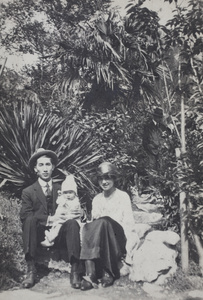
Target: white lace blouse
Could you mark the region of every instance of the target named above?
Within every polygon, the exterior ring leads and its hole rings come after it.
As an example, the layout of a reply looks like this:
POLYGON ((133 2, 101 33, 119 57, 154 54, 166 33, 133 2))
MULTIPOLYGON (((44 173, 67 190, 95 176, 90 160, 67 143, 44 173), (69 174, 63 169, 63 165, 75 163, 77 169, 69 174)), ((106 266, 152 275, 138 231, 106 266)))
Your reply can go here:
POLYGON ((104 197, 104 192, 100 193, 94 197, 92 204, 92 219, 96 219, 100 217, 108 216, 116 221, 123 227, 127 240, 126 249, 127 253, 126 260, 127 263, 131 263, 132 250, 136 243, 138 238, 135 232, 135 225, 132 208, 130 198, 127 193, 116 188, 116 189, 108 198, 104 197))

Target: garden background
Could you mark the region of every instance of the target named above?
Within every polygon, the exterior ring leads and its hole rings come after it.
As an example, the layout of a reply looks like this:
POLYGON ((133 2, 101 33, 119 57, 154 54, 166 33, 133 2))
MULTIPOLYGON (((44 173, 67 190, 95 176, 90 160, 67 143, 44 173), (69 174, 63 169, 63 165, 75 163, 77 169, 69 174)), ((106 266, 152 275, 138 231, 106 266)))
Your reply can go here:
POLYGON ((0 105, 1 109, 0 130, 0 177, 1 181, 0 202, 1 206, 0 217, 1 240, 0 251, 0 289, 7 289, 19 283, 25 270, 23 259, 19 210, 21 204, 20 195, 23 188, 32 183, 35 177, 27 166, 30 156, 40 147, 55 151, 60 159, 55 174, 55 180, 62 180, 66 171, 75 174, 79 188, 79 198, 91 208, 91 200, 98 190, 95 180, 95 168, 101 161, 106 160, 116 164, 120 171, 120 187, 125 190, 132 196, 132 191, 137 188, 141 194, 146 190, 154 192, 159 191, 164 199, 164 208, 165 221, 162 225, 163 230, 169 229, 183 235, 188 242, 189 248, 180 248, 180 257, 188 251, 190 265, 197 276, 202 276, 203 270, 202 228, 203 202, 202 186, 203 148, 203 115, 202 30, 202 15, 203 3, 199 0, 188 1, 188 5, 181 7, 181 1, 166 1, 175 6, 172 16, 165 25, 161 23, 157 13, 145 6, 145 0, 129 1, 125 13, 121 15, 116 8, 112 9, 110 0, 101 1, 29 0, 14 1, 2 2, 0 13, 0 45, 9 53, 19 52, 37 57, 35 64, 25 64, 19 72, 7 67, 7 56, 2 57, 0 68, 0 105), (155 184, 150 186, 148 180, 149 173, 146 155, 142 143, 144 125, 156 105, 164 110, 164 121, 171 130, 171 134, 166 137, 162 150, 163 164, 160 176, 150 174, 155 177, 155 184), (180 199, 183 195, 184 213, 180 209, 180 199), (186 229, 181 233, 182 222, 186 229))

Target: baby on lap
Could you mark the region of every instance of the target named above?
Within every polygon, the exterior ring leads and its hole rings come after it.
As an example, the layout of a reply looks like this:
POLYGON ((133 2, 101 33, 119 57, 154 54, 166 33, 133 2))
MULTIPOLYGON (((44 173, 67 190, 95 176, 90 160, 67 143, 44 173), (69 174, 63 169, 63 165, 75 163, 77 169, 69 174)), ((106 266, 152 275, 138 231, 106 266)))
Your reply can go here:
POLYGON ((62 224, 60 216, 61 214, 65 214, 66 217, 64 221, 65 222, 70 219, 76 219, 80 225, 81 206, 80 205, 79 199, 77 195, 77 186, 73 175, 67 175, 61 186, 61 191, 58 197, 56 202, 58 205, 55 214, 56 217, 58 214, 59 219, 55 221, 50 229, 45 231, 45 239, 41 243, 42 246, 47 247, 53 246, 55 238, 57 237, 61 227, 62 227, 62 224))

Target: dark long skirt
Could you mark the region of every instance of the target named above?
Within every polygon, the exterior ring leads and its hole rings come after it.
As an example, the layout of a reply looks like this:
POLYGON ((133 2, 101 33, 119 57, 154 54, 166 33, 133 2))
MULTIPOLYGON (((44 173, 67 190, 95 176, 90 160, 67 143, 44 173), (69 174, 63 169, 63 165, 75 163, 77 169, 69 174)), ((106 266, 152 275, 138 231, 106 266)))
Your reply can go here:
POLYGON ((115 221, 109 217, 102 217, 92 222, 85 224, 82 233, 82 245, 80 257, 83 260, 94 260, 96 265, 97 276, 100 277, 102 269, 110 271, 115 278, 119 278, 119 272, 118 263, 120 260, 126 253, 125 244, 126 246, 126 238, 122 226, 115 221))

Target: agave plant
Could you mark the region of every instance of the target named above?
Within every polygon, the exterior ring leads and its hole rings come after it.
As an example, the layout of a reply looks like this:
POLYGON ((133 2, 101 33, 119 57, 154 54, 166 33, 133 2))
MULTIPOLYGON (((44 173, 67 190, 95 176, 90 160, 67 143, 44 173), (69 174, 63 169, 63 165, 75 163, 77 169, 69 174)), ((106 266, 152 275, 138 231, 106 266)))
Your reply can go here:
POLYGON ((95 165, 101 157, 96 142, 92 138, 91 134, 76 125, 69 127, 67 119, 57 117, 49 112, 43 112, 40 107, 36 104, 29 105, 25 103, 21 106, 15 105, 12 111, 4 109, 0 112, 0 139, 1 143, 0 162, 0 176, 2 181, 7 183, 10 188, 14 187, 16 192, 20 192, 23 188, 33 182, 35 175, 28 167, 28 162, 30 157, 37 149, 42 147, 53 151, 57 154, 59 161, 54 175, 56 180, 62 179, 62 172, 57 171, 57 168, 64 169, 69 172, 75 174, 77 180, 80 188, 94 190, 94 185, 90 179, 95 165))

